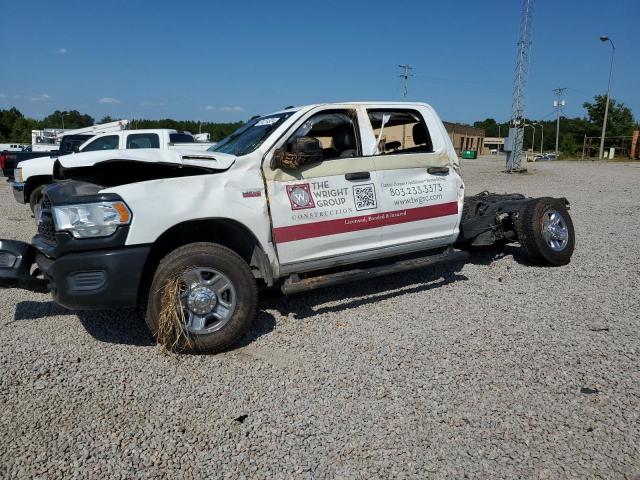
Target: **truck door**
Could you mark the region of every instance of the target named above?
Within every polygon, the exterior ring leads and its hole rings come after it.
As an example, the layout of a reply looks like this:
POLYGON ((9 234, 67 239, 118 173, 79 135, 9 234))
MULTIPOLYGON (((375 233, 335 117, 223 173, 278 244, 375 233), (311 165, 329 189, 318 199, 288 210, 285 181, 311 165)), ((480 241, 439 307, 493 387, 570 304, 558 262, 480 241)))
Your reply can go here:
POLYGON ((423 113, 416 109, 406 108, 368 108, 367 114, 376 139, 377 151, 374 157, 377 174, 377 190, 380 209, 387 218, 382 234, 383 246, 407 244, 412 243, 421 248, 435 247, 450 244, 458 235, 458 195, 462 190, 462 180, 450 166, 446 146, 435 123, 431 121, 434 132, 433 139, 423 113))
POLYGON ((346 259, 354 253, 378 247, 381 241, 381 225, 376 221, 379 210, 375 186, 376 182, 373 157, 363 157, 359 124, 366 120, 366 116, 355 108, 333 109, 316 109, 301 118, 290 134, 275 146, 286 151, 298 138, 313 146, 316 157, 296 168, 271 168, 272 152, 266 156, 263 169, 267 185, 274 240, 280 264, 285 265, 307 263, 308 269, 322 268, 339 263, 346 263, 346 259))

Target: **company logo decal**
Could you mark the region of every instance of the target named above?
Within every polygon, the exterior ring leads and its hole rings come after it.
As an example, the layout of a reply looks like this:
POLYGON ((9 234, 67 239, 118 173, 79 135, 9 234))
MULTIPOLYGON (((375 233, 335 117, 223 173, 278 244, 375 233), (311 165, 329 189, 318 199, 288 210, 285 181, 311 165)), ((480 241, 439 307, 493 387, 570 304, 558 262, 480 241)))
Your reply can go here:
POLYGON ((325 220, 274 228, 274 236, 277 243, 282 243, 339 234, 418 221, 458 214, 458 203, 454 201, 441 204, 430 205, 414 208, 367 214, 338 219, 325 220))
POLYGON ((286 188, 291 205, 292 210, 297 210, 315 208, 315 204, 311 194, 311 192, 309 184, 298 184, 296 185, 287 185, 286 188))

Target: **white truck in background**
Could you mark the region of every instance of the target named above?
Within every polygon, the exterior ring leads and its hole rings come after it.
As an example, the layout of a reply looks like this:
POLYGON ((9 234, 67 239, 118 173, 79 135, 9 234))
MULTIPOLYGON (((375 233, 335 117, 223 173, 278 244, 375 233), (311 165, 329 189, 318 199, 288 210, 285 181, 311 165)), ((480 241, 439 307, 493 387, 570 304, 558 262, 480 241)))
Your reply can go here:
MULTIPOLYGON (((173 129, 147 129, 143 130, 128 130, 110 131, 93 136, 78 147, 78 155, 88 152, 111 150, 149 149, 188 151, 204 151, 216 144, 211 142, 196 142, 194 136, 187 132, 178 131, 173 129)), ((42 189, 52 181, 53 167, 57 157, 40 157, 20 162, 13 175, 12 189, 15 199, 20 203, 28 203, 33 211, 41 196, 42 189)))
POLYGON ((0 152, 6 151, 9 152, 20 152, 25 151, 23 150, 29 146, 30 145, 25 144, 13 143, 0 143, 0 152))

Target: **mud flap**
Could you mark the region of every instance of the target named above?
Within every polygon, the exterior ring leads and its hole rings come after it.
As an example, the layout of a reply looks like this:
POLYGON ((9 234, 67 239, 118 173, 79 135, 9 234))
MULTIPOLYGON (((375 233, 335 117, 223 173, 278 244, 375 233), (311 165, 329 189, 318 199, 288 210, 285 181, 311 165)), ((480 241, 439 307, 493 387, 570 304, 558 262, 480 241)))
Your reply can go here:
POLYGON ((38 270, 32 274, 31 269, 35 261, 36 249, 28 243, 14 240, 8 240, 0 239, 0 287, 8 287, 19 288, 39 292, 44 292, 48 291, 46 279, 38 278, 35 274, 38 270))

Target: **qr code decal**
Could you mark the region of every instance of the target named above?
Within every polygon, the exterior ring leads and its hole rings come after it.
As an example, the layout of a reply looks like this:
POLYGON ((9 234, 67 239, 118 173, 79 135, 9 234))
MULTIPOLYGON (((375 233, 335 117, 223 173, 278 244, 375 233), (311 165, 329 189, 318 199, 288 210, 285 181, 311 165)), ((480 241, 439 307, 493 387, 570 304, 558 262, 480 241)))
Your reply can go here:
POLYGON ((364 210, 373 209, 377 207, 377 203, 376 198, 374 184, 367 184, 363 185, 354 186, 353 189, 354 199, 356 210, 364 210))

